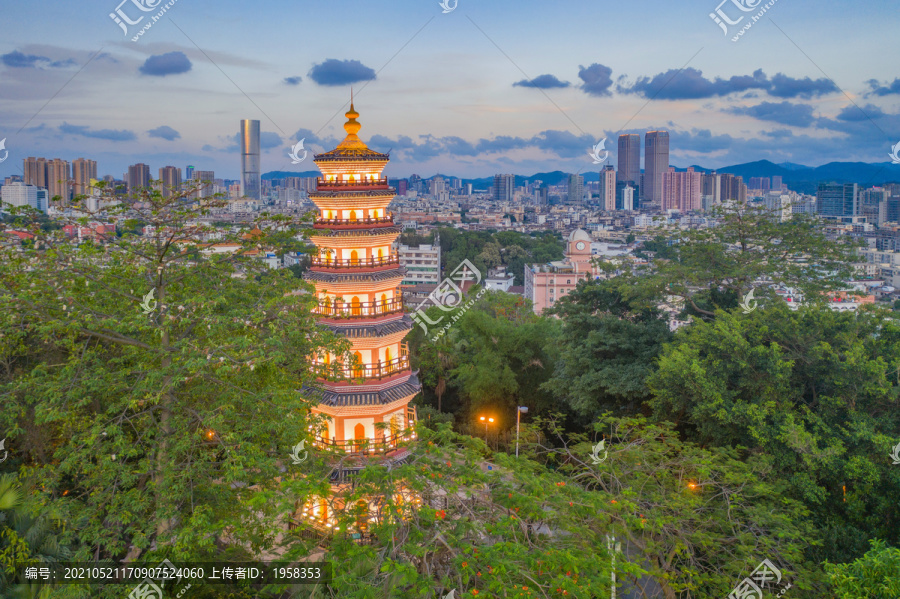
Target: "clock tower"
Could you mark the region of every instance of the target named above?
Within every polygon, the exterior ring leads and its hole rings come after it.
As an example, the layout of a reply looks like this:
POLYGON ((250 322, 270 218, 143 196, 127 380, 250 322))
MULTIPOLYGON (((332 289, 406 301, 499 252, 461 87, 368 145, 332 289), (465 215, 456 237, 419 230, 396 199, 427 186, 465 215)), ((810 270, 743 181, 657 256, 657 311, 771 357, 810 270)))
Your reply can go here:
POLYGON ((566 255, 570 262, 575 263, 581 263, 590 262, 592 255, 591 247, 592 239, 590 235, 585 231, 581 229, 577 229, 569 235, 566 255))

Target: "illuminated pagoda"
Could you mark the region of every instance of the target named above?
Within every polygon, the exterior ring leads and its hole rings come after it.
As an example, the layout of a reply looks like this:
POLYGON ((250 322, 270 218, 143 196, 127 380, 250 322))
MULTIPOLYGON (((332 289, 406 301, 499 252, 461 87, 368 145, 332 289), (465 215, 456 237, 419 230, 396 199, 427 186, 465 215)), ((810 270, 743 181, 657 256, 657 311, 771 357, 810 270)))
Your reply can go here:
MULTIPOLYGON (((346 137, 334 150, 315 156, 314 161, 323 175, 317 181, 317 190, 308 194, 319 210, 311 240, 318 249, 304 278, 315 286, 318 303, 316 311, 320 323, 351 342, 350 356, 321 355, 315 360, 320 377, 315 388, 304 389, 307 396, 317 404, 312 413, 324 417, 326 423, 315 436, 315 446, 335 449, 339 455, 360 456, 349 463, 361 468, 373 455, 401 462, 406 450, 400 444, 413 438, 412 427, 416 420, 416 409, 408 403, 422 389, 415 372, 411 370, 405 337, 414 325, 405 313, 400 286, 405 272, 391 246, 401 232, 386 209, 396 193, 381 174, 390 156, 370 150, 357 135, 361 127, 352 100, 345 125, 346 137)), ((305 517, 317 523, 334 523, 335 497, 331 501, 319 500, 304 507, 305 517)), ((344 480, 344 470, 331 474, 335 484, 344 480)))

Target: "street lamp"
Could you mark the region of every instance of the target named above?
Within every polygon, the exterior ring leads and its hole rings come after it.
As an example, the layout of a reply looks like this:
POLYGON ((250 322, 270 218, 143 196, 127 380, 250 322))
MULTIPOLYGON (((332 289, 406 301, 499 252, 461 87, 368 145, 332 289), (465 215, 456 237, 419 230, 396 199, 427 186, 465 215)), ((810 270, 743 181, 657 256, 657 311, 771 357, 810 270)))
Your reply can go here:
POLYGON ((517 408, 517 412, 516 447, 516 457, 520 456, 519 455, 519 433, 520 419, 520 415, 528 412, 528 407, 520 406, 517 408))
POLYGON ((488 434, 488 424, 490 423, 494 423, 494 419, 493 417, 489 417, 481 416, 480 421, 484 422, 485 426, 485 437, 486 443, 488 438, 487 436, 488 434))

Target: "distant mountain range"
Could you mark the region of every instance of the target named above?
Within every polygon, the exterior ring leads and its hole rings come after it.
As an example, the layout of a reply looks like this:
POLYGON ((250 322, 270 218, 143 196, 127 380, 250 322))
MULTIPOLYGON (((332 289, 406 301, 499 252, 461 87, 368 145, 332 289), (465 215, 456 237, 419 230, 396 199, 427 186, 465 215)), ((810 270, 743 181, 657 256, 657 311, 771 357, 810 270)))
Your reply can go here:
MULTIPOLYGON (((715 169, 710 169, 697 165, 693 167, 696 171, 707 173, 713 171, 742 176, 746 184, 751 177, 764 177, 781 176, 783 182, 792 190, 804 193, 814 193, 818 184, 823 182, 856 183, 862 187, 867 187, 900 182, 900 164, 882 163, 842 162, 833 162, 817 167, 812 167, 791 163, 776 164, 766 160, 752 162, 715 169)), ((557 185, 567 181, 570 174, 562 171, 536 173, 528 177, 515 175, 515 186, 521 186, 527 181, 541 180, 544 184, 557 185)), ((268 180, 289 177, 315 177, 321 174, 317 171, 294 172, 274 171, 261 176, 268 180)), ((473 179, 461 179, 464 184, 471 183, 475 189, 489 189, 493 183, 493 176, 473 179)), ((599 173, 595 171, 581 173, 585 181, 599 181, 599 173)), ((675 167, 679 172, 687 169, 675 167)), ((449 180, 450 175, 440 175, 449 180)))

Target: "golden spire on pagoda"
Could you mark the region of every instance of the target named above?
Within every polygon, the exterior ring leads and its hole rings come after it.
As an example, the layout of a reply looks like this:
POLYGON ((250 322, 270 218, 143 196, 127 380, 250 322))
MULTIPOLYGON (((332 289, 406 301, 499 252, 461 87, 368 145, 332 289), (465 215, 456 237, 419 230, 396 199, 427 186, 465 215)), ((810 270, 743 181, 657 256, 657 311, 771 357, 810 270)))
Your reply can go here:
POLYGON ((361 124, 355 120, 361 115, 354 110, 353 98, 351 89, 351 103, 350 110, 345 115, 349 120, 344 124, 344 128, 347 133, 346 137, 337 147, 337 149, 359 149, 361 150, 368 149, 365 143, 357 135, 361 128, 361 124))

